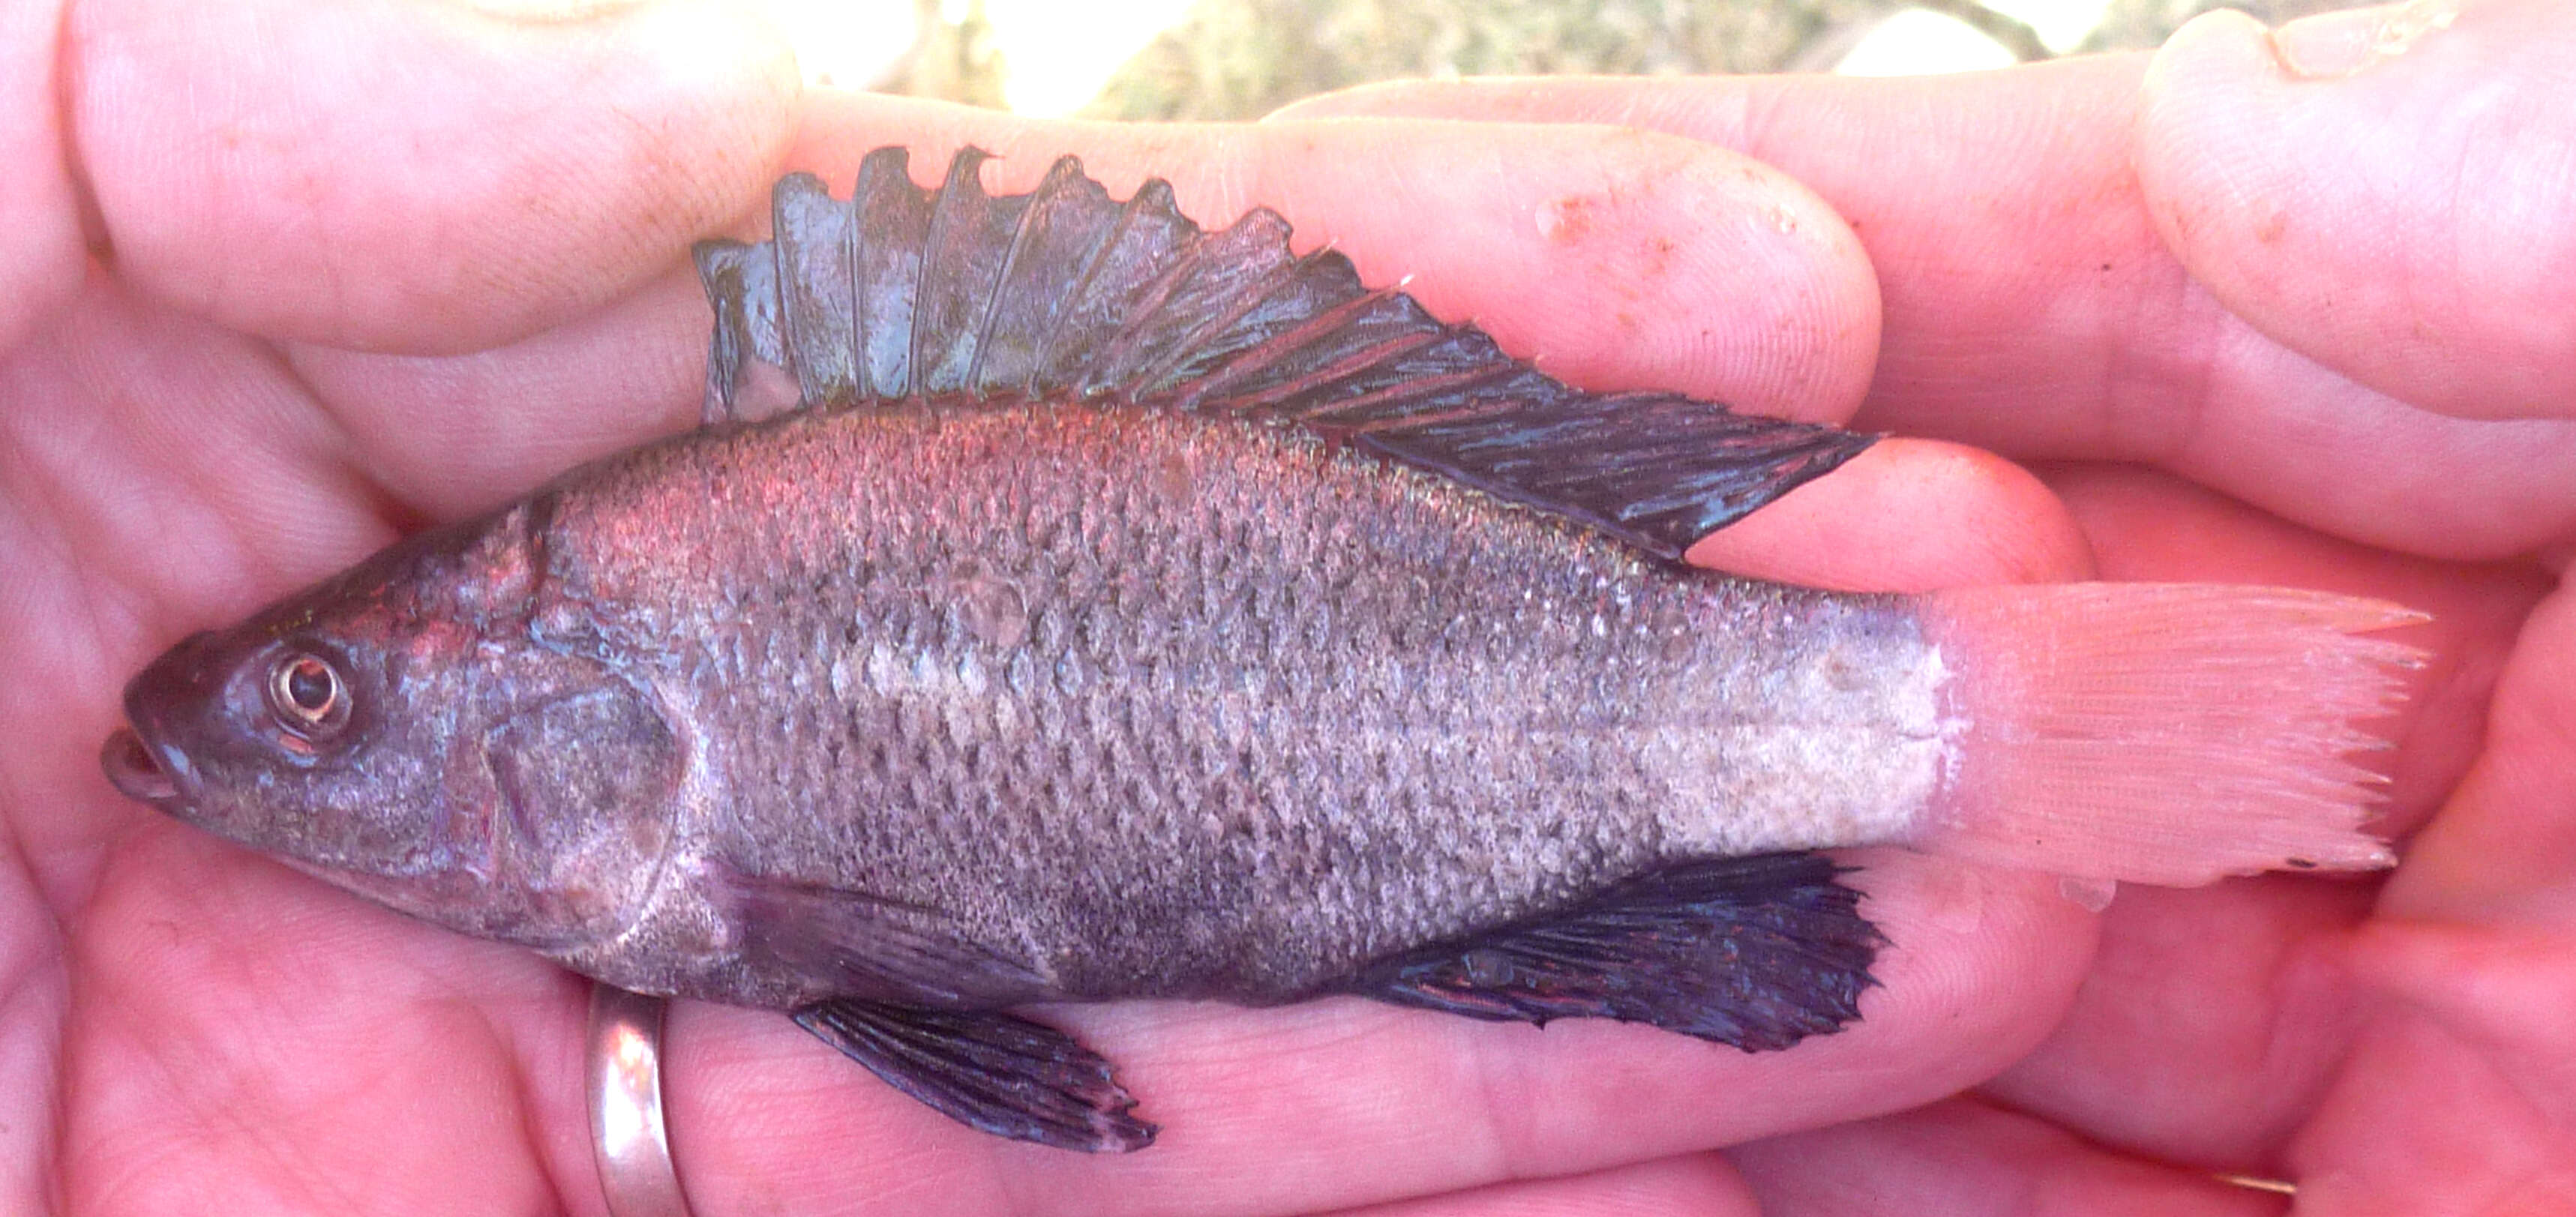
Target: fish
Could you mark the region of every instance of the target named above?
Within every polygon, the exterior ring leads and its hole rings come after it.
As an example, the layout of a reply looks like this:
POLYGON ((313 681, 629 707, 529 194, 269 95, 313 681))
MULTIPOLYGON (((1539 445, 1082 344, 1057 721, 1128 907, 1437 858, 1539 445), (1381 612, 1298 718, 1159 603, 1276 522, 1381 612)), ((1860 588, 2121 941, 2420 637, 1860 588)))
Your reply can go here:
POLYGON ((694 254, 715 316, 701 426, 579 467, 480 517, 420 532, 231 626, 185 637, 133 677, 101 760, 121 792, 367 899, 458 932, 522 946, 613 987, 780 1011, 904 1093, 977 1130, 1071 1150, 1134 1151, 1157 1135, 1106 1059, 1025 1007, 1155 997, 1274 1005, 1348 995, 1484 1020, 1623 1019, 1751 1052, 1782 1050, 1855 1023, 1885 941, 1831 849, 1872 843, 2106 881, 2190 884, 2273 868, 2384 868, 2395 855, 2365 828, 2375 778, 2354 760, 2415 653, 2374 633, 2423 618, 2382 602, 2296 589, 2096 584, 1863 595, 1770 584, 1687 566, 1686 547, 1865 452, 1874 437, 1656 392, 1586 393, 1359 275, 1337 251, 1294 252, 1287 223, 1265 208, 1203 230, 1156 179, 1120 200, 1066 157, 1028 194, 988 195, 971 148, 929 189, 890 147, 865 156, 847 199, 801 173, 777 184, 766 240, 701 242, 694 254))

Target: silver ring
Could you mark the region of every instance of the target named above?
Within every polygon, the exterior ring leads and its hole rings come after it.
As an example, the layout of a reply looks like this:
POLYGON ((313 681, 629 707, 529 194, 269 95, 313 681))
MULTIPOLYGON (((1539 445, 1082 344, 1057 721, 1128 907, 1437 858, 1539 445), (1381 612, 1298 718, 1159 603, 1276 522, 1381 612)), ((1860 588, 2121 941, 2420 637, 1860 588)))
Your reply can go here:
POLYGON ((595 1159, 610 1217, 692 1217, 670 1150, 663 1106, 659 1049, 667 1002, 662 998, 634 993, 602 983, 594 983, 588 1011, 588 1095, 595 1159))

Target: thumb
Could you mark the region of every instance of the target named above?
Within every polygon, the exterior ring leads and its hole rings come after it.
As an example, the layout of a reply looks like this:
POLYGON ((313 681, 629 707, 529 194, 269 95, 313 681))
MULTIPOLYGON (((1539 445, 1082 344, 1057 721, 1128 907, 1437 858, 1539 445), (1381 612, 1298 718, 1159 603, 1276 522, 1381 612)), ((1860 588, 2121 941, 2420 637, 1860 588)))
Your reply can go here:
POLYGON ((2401 5, 2320 15, 2268 31, 2237 12, 2213 12, 2180 30, 2157 55, 2146 79, 2136 164, 2154 222, 2186 267, 2233 311, 2276 340, 2373 388, 2431 410, 2479 418, 2576 414, 2576 229, 2568 213, 2576 191, 2576 113, 2564 101, 2576 77, 2576 11, 2559 0, 2419 0, 2401 5))
POLYGON ((666 268, 688 238, 723 225, 769 173, 792 133, 797 78, 791 55, 755 23, 711 0, 492 0, 424 4, 405 0, 90 0, 66 16, 64 64, 73 153, 94 194, 117 272, 150 293, 249 333, 376 350, 452 352, 491 346, 577 315, 666 268))

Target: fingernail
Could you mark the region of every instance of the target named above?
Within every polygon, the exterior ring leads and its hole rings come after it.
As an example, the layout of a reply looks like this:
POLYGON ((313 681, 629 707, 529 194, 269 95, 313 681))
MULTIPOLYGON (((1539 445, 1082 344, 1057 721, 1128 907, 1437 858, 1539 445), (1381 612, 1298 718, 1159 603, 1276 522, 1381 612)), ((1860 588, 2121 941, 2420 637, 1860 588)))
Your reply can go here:
POLYGON ((2272 31, 2270 36, 2276 57, 2291 75, 2315 79, 2341 78, 2405 52, 2425 35, 2452 26, 2459 14, 2462 0, 2414 0, 2402 5, 2325 13, 2294 20, 2272 31))

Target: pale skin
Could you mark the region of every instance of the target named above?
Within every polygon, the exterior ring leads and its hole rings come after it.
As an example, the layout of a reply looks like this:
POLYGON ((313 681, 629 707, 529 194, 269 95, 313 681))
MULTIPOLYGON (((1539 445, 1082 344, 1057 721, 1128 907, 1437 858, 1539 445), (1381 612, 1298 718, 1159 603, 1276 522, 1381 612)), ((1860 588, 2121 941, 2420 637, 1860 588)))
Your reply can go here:
POLYGON ((1885 588, 2098 577, 2289 583, 2393 598, 2438 615, 2407 637, 2433 652, 2384 764, 2405 863, 2382 880, 2271 878, 2182 892, 2130 888, 2096 917, 2045 877, 1865 850, 1869 910, 1896 943, 1854 1030, 1762 1057, 1622 1025, 1493 1026, 1346 1000, 1268 1011, 1160 1003, 1065 1011, 1168 1130, 1146 1154, 1096 1159, 982 1138, 897 1095, 775 1014, 678 1005, 668 1061, 683 1172, 704 1217, 759 1211, 1430 1213, 2285 1212, 2291 1201, 2214 1182, 2218 1169, 2300 1179, 2302 1213, 2499 1213, 2576 1207, 2576 606, 2552 590, 2576 516, 2576 227, 2565 218, 2576 131, 2557 82, 2576 55, 2576 13, 2550 0, 2475 4, 2398 55, 2334 80, 2333 53, 2392 41, 2316 27, 2274 42, 2241 17, 2200 20, 2159 53, 1928 81, 1693 80, 1394 86, 1315 101, 1264 125, 1223 129, 1050 124, 881 98, 799 93, 785 52, 738 17, 681 4, 526 24, 420 4, 96 0, 0 8, 0 649, 0 1210, 138 1213, 601 1213, 578 1087, 584 984, 535 958, 416 925, 118 798, 95 764, 123 679, 164 645, 346 564, 410 527, 498 502, 576 460, 685 425, 695 414, 704 315, 682 254, 690 238, 750 223, 781 169, 813 168, 841 187, 866 148, 908 142, 926 174, 966 139, 1003 154, 987 184, 1018 190, 1067 150, 1120 193, 1158 172, 1203 221, 1263 202, 1359 263, 1579 383, 1664 387, 1903 435, 1693 551, 1712 565, 1809 583, 1885 588))

